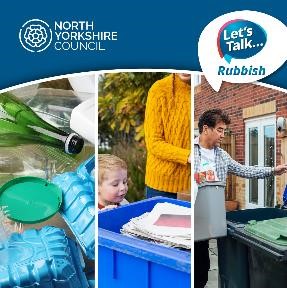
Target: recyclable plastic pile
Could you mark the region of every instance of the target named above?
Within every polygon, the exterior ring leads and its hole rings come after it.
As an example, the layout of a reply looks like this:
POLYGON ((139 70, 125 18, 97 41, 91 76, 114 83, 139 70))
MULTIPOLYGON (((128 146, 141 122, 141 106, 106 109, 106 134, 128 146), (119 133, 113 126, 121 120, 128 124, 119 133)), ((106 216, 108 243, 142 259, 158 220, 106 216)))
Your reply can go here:
POLYGON ((77 239, 78 243, 81 247, 86 255, 90 259, 95 259, 95 236, 94 232, 95 220, 95 193, 93 172, 95 167, 95 157, 93 156, 80 165, 75 172, 68 172, 55 176, 51 181, 59 187, 60 187, 63 193, 63 202, 60 213, 65 221, 66 222, 77 239))
POLYGON ((189 208, 165 202, 166 203, 157 203, 151 212, 145 213, 138 217, 132 218, 128 223, 124 224, 120 232, 125 235, 151 241, 155 243, 164 245, 169 247, 173 247, 187 249, 191 249, 191 209, 189 208))
POLYGON ((45 226, 40 230, 30 229, 21 234, 16 233, 12 234, 8 241, 3 243, 0 252, 1 259, 0 266, 0 287, 6 288, 15 287, 41 287, 45 288, 56 287, 58 288, 63 287, 67 288, 78 287, 88 287, 89 285, 83 270, 84 264, 79 248, 75 242, 66 237, 65 232, 61 229, 54 227, 45 226))
POLYGON ((95 216, 94 197, 95 197, 93 172, 95 165, 95 157, 92 156, 81 164, 75 171, 57 175, 52 180, 53 184, 49 184, 56 186, 62 192, 63 202, 59 212, 70 228, 76 239, 75 241, 67 237, 64 230, 59 228, 46 226, 39 230, 33 229, 26 230, 24 233, 19 233, 23 226, 16 225, 8 219, 6 213, 9 209, 6 207, 0 209, 0 287, 7 288, 36 287, 51 288, 94 287, 93 272, 87 275, 84 272, 85 265, 80 247, 88 259, 94 260, 95 238, 94 232, 95 216))
POLYGON ((7 218, 5 208, 1 207, 0 208, 0 243, 5 241, 12 233, 17 232, 19 233, 22 232, 22 224, 20 223, 13 223, 7 218))

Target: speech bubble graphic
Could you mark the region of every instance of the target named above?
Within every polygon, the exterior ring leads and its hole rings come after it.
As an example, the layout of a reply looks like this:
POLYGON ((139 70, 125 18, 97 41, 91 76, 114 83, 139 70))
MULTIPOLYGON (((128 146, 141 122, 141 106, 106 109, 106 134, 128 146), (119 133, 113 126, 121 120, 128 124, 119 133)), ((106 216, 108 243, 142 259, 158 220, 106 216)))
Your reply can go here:
POLYGON ((260 12, 247 10, 243 11, 238 11, 225 14, 215 19, 207 25, 200 35, 198 50, 199 59, 202 70, 207 80, 215 91, 219 91, 222 81, 233 83, 250 83, 266 77, 278 69, 287 60, 287 27, 277 19, 269 15, 260 12))

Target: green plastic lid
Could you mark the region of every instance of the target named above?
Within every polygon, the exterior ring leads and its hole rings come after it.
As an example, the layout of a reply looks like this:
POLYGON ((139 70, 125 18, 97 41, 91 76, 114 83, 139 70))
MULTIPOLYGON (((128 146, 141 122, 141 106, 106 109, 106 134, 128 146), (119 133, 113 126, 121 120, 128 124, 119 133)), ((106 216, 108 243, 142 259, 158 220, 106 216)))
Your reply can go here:
POLYGON ((287 217, 282 217, 284 218, 276 218, 267 220, 259 221, 252 220, 248 222, 244 229, 248 232, 253 234, 258 237, 263 238, 263 239, 278 245, 286 246, 287 244, 287 217))
POLYGON ((62 201, 62 192, 60 188, 54 184, 49 182, 44 179, 28 176, 30 177, 22 177, 16 178, 4 184, 0 189, 0 207, 3 207, 7 213, 7 217, 12 220, 23 223, 36 223, 44 221, 55 215, 60 208, 62 201))

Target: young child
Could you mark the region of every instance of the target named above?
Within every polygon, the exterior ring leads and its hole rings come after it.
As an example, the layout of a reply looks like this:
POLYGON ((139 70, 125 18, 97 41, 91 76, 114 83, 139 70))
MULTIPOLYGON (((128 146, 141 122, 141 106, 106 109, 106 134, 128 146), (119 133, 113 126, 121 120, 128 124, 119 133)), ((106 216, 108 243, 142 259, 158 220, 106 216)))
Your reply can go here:
POLYGON ((99 154, 98 159, 98 209, 109 209, 118 207, 120 205, 128 204, 128 201, 124 198, 128 190, 127 175, 127 165, 125 161, 114 155, 108 154, 99 154))

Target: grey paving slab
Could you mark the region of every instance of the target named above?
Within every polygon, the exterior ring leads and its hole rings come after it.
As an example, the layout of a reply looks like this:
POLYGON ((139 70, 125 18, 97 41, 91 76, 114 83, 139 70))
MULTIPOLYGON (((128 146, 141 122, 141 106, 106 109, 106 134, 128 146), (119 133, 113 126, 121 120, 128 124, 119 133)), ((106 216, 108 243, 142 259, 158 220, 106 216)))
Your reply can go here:
POLYGON ((216 240, 210 240, 209 245, 210 264, 209 278, 206 288, 218 288, 218 259, 217 254, 218 256, 217 244, 216 240))

